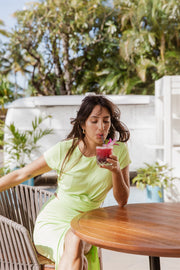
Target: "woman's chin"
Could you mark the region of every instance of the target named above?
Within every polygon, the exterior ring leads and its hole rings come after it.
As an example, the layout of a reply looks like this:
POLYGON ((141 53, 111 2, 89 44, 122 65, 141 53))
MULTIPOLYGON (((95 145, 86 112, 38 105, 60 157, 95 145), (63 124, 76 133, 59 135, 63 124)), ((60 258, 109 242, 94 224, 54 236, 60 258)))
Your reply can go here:
POLYGON ((100 146, 103 144, 101 137, 100 139, 97 139, 96 142, 97 145, 100 146))

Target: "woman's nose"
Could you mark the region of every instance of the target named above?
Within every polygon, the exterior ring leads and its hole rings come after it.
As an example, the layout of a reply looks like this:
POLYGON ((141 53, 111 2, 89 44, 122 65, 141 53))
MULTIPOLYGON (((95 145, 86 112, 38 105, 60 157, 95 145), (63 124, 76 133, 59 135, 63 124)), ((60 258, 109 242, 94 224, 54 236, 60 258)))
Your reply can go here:
POLYGON ((104 123, 100 121, 98 124, 99 131, 100 130, 104 130, 104 123))

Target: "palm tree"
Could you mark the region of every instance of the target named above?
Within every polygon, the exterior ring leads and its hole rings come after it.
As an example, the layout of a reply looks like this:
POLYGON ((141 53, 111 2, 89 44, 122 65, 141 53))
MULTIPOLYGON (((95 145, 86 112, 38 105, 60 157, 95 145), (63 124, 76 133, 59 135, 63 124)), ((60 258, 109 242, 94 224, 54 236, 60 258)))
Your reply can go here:
POLYGON ((119 11, 121 15, 121 36, 119 40, 120 42, 120 54, 127 63, 129 63, 129 69, 135 69, 138 77, 148 86, 152 87, 152 81, 166 74, 178 74, 180 71, 179 45, 180 47, 179 32, 180 32, 179 25, 180 18, 179 5, 179 0, 129 0, 128 1, 122 0, 115 0, 115 6, 119 11), (169 64, 170 62, 174 62, 173 72, 169 64))

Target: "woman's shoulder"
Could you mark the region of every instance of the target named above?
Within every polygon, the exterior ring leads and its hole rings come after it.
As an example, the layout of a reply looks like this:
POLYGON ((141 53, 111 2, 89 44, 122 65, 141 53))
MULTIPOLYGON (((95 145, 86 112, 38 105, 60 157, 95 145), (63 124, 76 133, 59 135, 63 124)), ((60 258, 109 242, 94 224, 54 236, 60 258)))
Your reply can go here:
POLYGON ((63 140, 58 142, 56 145, 58 148, 65 149, 69 149, 71 147, 73 140, 71 139, 66 139, 68 140, 63 140))
POLYGON ((70 148, 72 144, 72 140, 65 140, 57 142, 50 147, 51 148, 47 150, 47 152, 49 151, 53 152, 54 151, 61 151, 66 150, 70 148))
POLYGON ((126 142, 124 142, 116 141, 116 142, 113 146, 113 151, 116 152, 120 152, 121 153, 125 151, 125 152, 128 151, 128 147, 126 142))
POLYGON ((119 141, 116 141, 113 146, 114 147, 116 148, 120 146, 120 147, 124 147, 127 143, 119 141))

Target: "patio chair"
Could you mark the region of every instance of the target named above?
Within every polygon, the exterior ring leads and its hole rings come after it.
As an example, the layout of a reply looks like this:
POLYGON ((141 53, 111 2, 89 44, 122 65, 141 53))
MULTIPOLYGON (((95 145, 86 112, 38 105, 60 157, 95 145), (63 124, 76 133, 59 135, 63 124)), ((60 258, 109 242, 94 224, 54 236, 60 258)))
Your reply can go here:
MULTIPOLYGON (((19 185, 9 189, 0 193, 0 270, 35 270, 39 269, 44 270, 56 269, 54 263, 42 255, 38 254, 33 243, 33 231, 36 218, 42 206, 54 193, 36 187, 23 185, 19 185)), ((99 247, 99 254, 101 269, 102 270, 102 257, 101 250, 99 247)))

